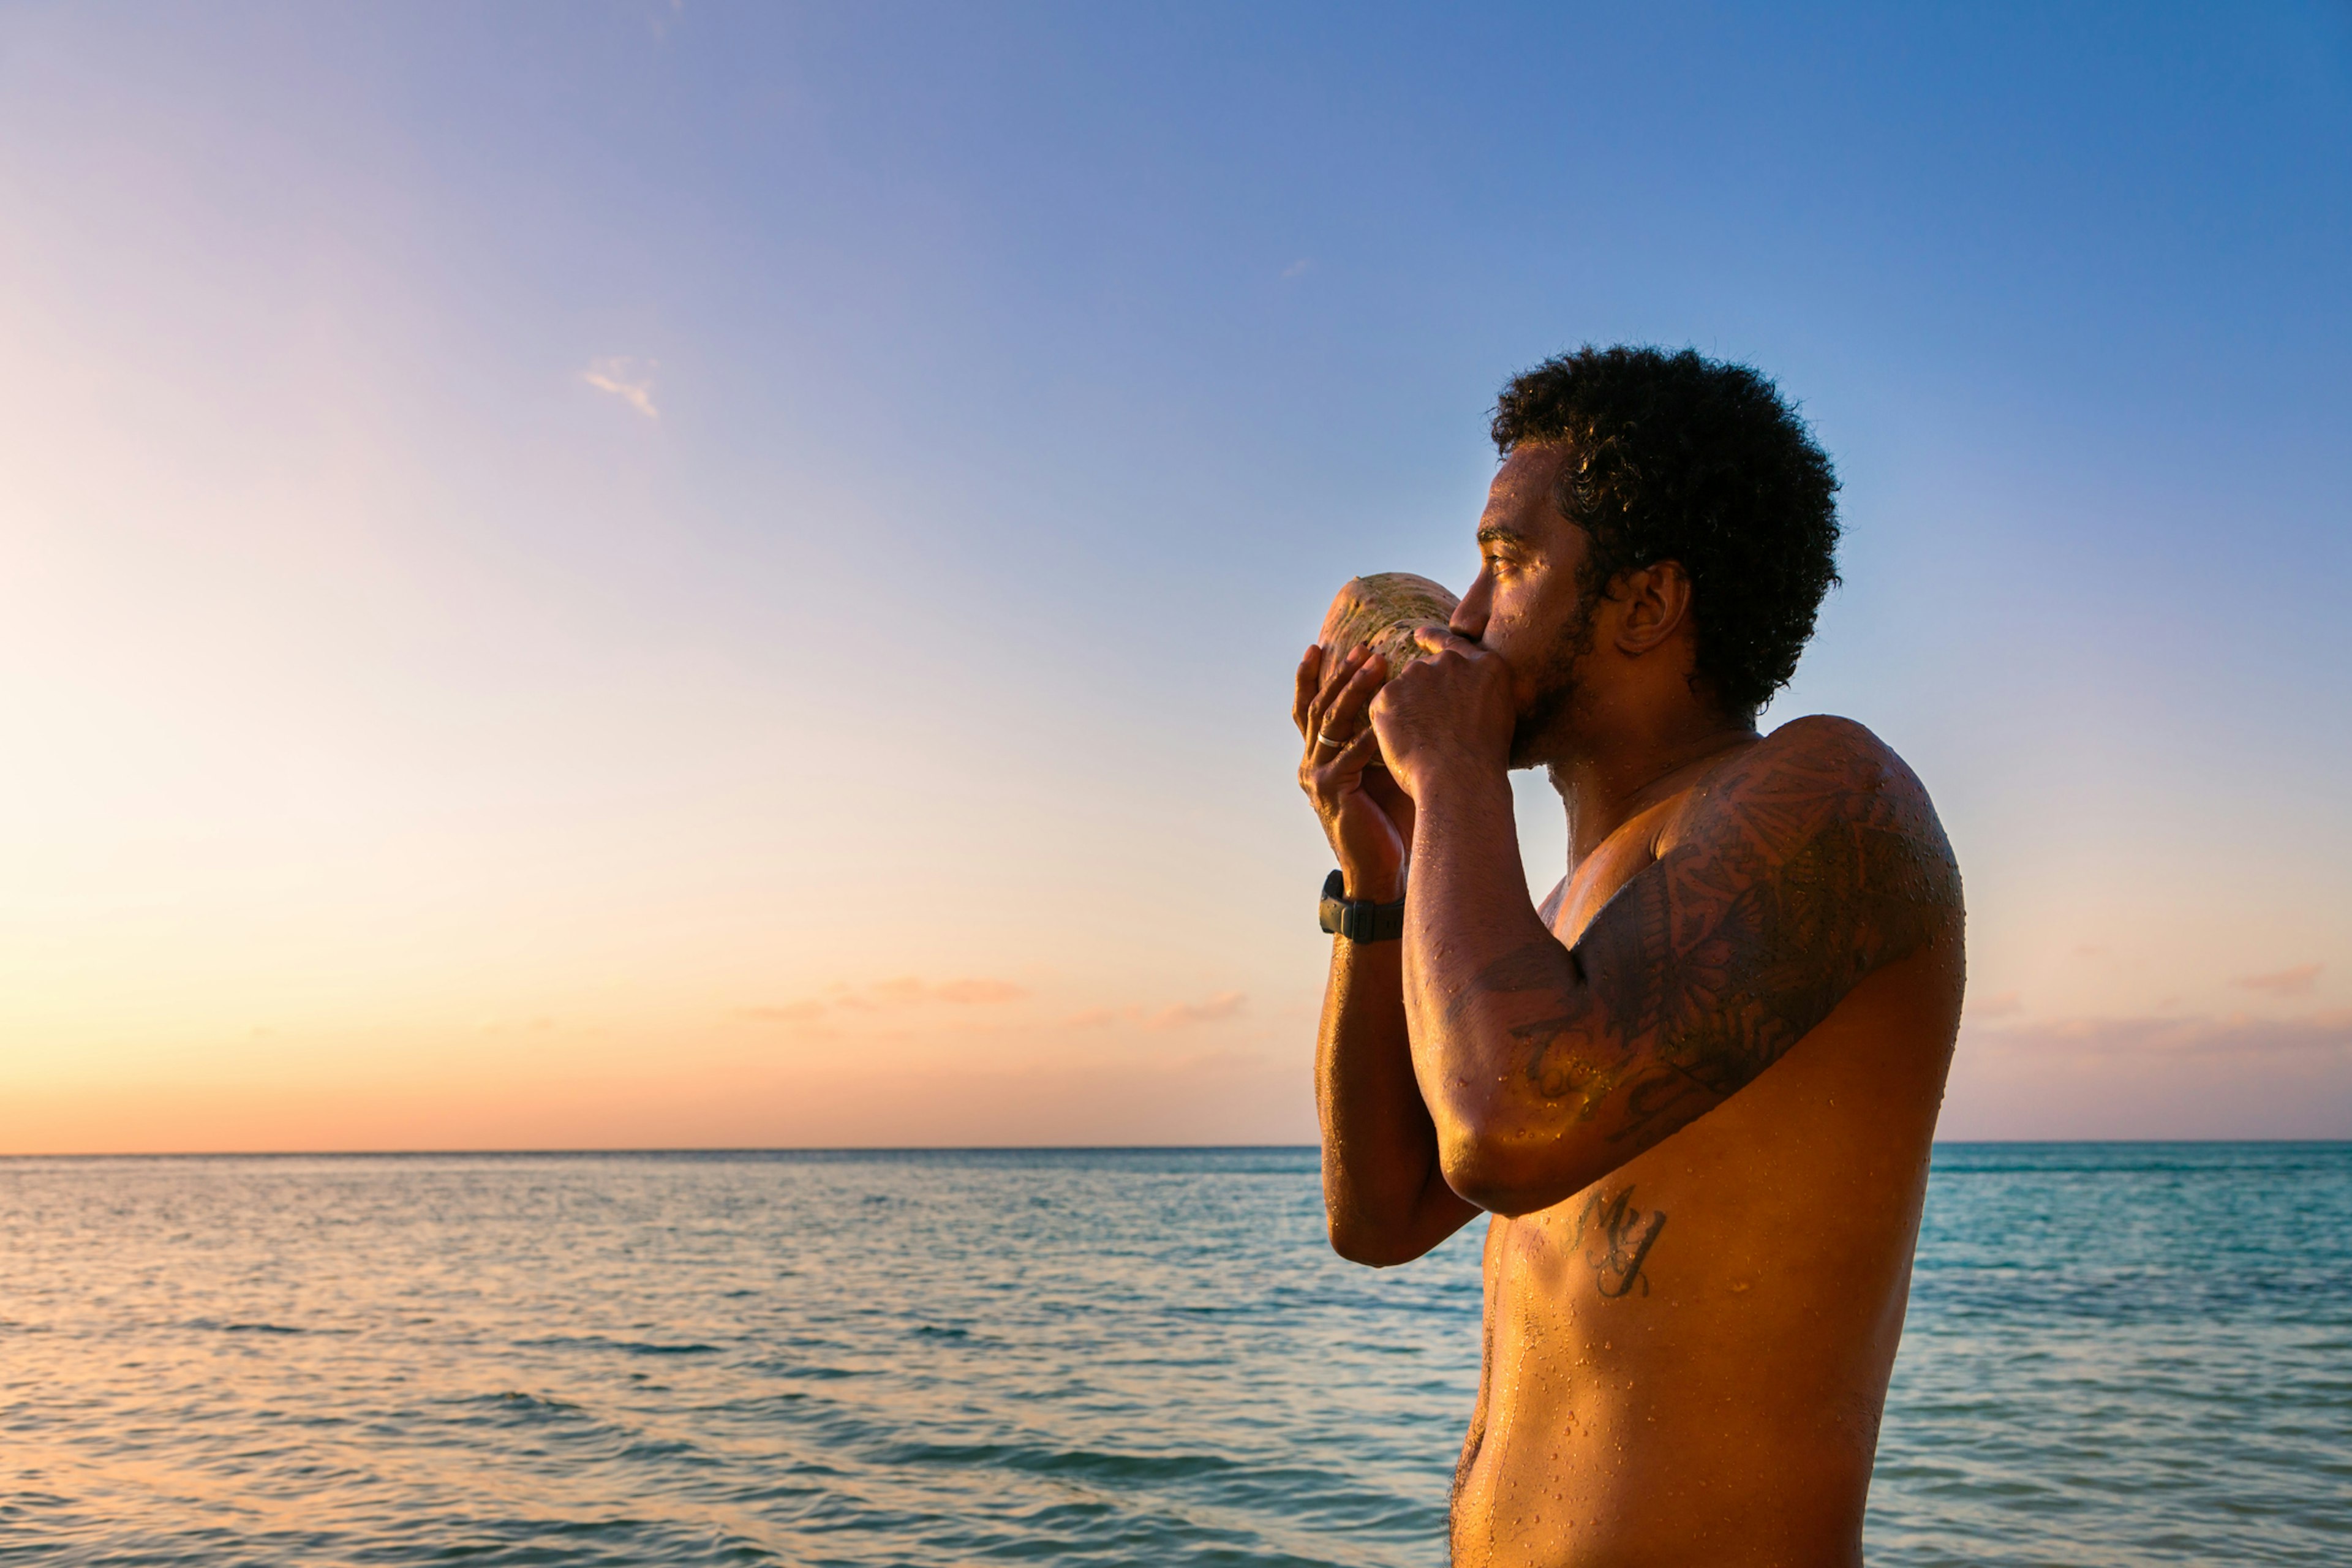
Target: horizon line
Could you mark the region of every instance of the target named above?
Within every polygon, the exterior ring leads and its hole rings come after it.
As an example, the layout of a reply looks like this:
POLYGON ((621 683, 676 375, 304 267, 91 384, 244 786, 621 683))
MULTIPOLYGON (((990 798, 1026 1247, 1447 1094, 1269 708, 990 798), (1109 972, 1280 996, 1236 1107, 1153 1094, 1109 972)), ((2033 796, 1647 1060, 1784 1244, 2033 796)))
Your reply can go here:
MULTIPOLYGON (((711 1157, 764 1155, 1000 1154, 1195 1152, 1318 1152, 1315 1143, 1127 1143, 1123 1144, 995 1144, 635 1146, 520 1148, 301 1149, 0 1152, 0 1162, 42 1160, 162 1160, 330 1158, 393 1159, 440 1157, 476 1158, 711 1157)), ((2352 1136, 2317 1137, 2123 1137, 1936 1139, 1930 1148, 2000 1147, 2203 1145, 2330 1145, 2352 1143, 2352 1136)))

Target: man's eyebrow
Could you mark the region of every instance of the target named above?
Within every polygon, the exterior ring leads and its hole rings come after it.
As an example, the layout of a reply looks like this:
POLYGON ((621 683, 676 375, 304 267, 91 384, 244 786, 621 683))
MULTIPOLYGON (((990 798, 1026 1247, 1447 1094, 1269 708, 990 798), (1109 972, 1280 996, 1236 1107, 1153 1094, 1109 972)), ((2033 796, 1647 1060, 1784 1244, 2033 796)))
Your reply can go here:
POLYGON ((1481 544, 1502 542, 1531 547, 1535 542, 1525 533, 1502 524, 1485 524, 1477 530, 1476 540, 1481 544))

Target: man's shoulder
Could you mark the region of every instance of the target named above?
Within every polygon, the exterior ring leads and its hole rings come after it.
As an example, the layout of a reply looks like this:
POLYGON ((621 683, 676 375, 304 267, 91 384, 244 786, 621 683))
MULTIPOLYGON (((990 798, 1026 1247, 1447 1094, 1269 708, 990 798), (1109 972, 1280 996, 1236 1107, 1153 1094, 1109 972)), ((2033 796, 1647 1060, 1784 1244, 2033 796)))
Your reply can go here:
POLYGON ((1832 838, 1848 842, 1870 858, 1951 867, 1951 851, 1923 784, 1893 748, 1860 722, 1832 715, 1811 715, 1790 721, 1730 761, 1706 786, 1686 820, 1681 841, 1694 848, 1744 855, 1768 865, 1786 865, 1832 838))
POLYGON ((1796 717, 1777 727, 1752 749, 1751 755, 1820 772, 1824 767, 1850 770, 1863 776, 1890 767, 1910 772, 1895 750, 1867 727, 1853 720, 1827 713, 1796 717))
POLYGON ((1790 719, 1738 756, 1709 783, 1708 795, 1718 797, 1803 799, 1829 812, 1874 814, 1874 809, 1895 800, 1934 816, 1924 785, 1895 749, 1863 724, 1850 719, 1823 714, 1790 719))

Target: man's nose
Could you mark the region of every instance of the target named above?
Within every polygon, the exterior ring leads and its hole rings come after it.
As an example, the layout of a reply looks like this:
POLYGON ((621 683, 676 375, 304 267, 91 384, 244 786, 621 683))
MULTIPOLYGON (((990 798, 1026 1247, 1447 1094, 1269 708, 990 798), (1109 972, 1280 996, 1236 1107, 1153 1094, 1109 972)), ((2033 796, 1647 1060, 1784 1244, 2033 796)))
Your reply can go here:
POLYGON ((1458 603, 1449 620, 1448 626, 1453 633, 1473 641, 1480 638, 1489 620, 1491 608, 1490 584, 1486 574, 1482 571, 1458 603))

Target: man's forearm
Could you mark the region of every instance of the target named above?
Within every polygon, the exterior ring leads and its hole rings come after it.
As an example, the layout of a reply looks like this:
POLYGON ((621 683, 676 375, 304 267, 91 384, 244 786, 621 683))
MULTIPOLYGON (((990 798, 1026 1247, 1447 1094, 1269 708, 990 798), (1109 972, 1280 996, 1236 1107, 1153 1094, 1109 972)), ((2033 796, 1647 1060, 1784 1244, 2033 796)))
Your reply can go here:
POLYGON ((1318 1040, 1317 1079, 1327 1210, 1333 1247, 1351 1260, 1378 1265, 1399 1263, 1423 1255, 1477 1212, 1446 1188, 1439 1165, 1435 1130, 1416 1084, 1402 988, 1402 942, 1359 943, 1339 938, 1335 947, 1318 1040))
POLYGON ((1417 1081, 1448 1175, 1461 1176, 1474 1151, 1510 1133, 1510 1110, 1524 1106, 1527 1062, 1517 1058, 1513 1035, 1482 1001, 1481 989, 1501 965, 1515 963, 1544 973, 1521 978, 1520 992, 1538 983, 1555 984, 1565 999, 1578 991, 1574 961, 1550 933, 1528 894, 1507 773, 1466 763, 1423 777, 1416 801, 1420 829, 1406 916, 1403 987, 1417 1081))

